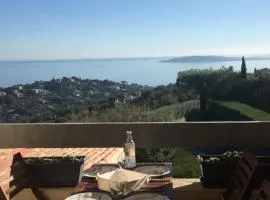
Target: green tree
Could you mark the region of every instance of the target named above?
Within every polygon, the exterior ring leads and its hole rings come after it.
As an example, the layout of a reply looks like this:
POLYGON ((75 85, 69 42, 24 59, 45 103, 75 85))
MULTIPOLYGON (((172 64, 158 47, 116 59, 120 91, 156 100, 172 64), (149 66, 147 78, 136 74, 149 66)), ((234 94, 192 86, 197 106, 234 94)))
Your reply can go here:
POLYGON ((202 113, 205 113, 206 111, 206 97, 207 99, 206 94, 206 80, 204 77, 203 81, 202 86, 200 93, 200 109, 202 113))
POLYGON ((16 104, 17 100, 15 96, 11 94, 7 94, 5 98, 5 101, 6 105, 11 106, 16 104))
POLYGON ((244 79, 246 79, 246 74, 247 70, 244 55, 242 58, 241 72, 241 77, 244 79))

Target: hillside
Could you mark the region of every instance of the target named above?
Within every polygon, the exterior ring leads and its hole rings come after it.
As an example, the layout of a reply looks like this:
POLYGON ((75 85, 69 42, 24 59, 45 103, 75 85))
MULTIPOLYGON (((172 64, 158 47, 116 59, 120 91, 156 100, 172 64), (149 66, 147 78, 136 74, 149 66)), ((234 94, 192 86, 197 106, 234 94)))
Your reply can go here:
POLYGON ((167 60, 160 61, 163 62, 184 62, 182 63, 189 62, 215 62, 232 61, 237 61, 241 59, 240 57, 233 57, 217 56, 186 56, 182 57, 178 57, 167 60))
POLYGON ((183 122, 183 120, 185 116, 185 114, 195 109, 199 109, 199 101, 197 100, 191 100, 186 102, 170 105, 166 106, 150 111, 147 112, 148 119, 150 119, 153 121, 174 121, 183 122))
POLYGON ((89 112, 85 111, 80 112, 75 115, 72 115, 67 118, 69 122, 158 122, 183 121, 185 114, 190 112, 195 109, 199 109, 199 100, 191 100, 186 102, 165 106, 152 110, 145 108, 140 107, 130 104, 120 104, 112 108, 96 113, 89 114, 89 112))
POLYGON ((21 85, 17 85, 10 87, 0 89, 0 100, 1 104, 0 109, 0 122, 32 122, 30 123, 39 122, 59 122, 61 117, 62 121, 64 117, 71 114, 75 114, 86 109, 90 112, 98 112, 105 109, 113 107, 115 104, 123 102, 131 102, 140 96, 142 92, 151 89, 150 87, 133 84, 129 84, 125 82, 118 83, 107 80, 96 80, 82 79, 75 77, 64 77, 60 79, 53 79, 50 81, 38 81, 31 84, 21 85))
MULTIPOLYGON (((185 56, 183 57, 178 57, 166 60, 162 60, 161 62, 165 62, 180 63, 198 62, 223 62, 236 61, 240 61, 241 59, 241 57, 235 57, 217 56, 185 56)), ((269 60, 270 58, 270 56, 265 56, 261 57, 247 57, 246 60, 269 60)))

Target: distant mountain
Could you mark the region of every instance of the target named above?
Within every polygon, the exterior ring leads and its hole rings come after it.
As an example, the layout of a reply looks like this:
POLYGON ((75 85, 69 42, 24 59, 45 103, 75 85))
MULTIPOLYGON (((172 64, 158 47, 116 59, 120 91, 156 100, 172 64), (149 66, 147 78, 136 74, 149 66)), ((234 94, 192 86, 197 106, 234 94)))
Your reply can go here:
MULTIPOLYGON (((241 57, 234 57, 216 56, 186 56, 182 57, 178 57, 167 60, 163 60, 160 62, 164 62, 181 63, 200 62, 218 62, 235 61, 241 61, 241 57)), ((262 57, 246 57, 246 60, 270 60, 270 56, 264 56, 262 57)))

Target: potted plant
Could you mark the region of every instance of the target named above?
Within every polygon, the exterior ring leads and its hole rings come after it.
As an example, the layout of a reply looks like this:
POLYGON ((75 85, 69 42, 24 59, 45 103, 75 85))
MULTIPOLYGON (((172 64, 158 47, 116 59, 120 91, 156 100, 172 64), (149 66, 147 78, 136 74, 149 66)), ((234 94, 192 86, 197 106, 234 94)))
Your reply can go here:
POLYGON ((74 186, 79 182, 81 172, 83 168, 84 160, 85 156, 78 156, 74 157, 70 156, 66 156, 62 157, 32 157, 24 158, 27 164, 29 169, 36 179, 39 186, 47 187, 48 186, 74 186))
POLYGON ((201 166, 202 176, 201 181, 204 187, 212 187, 223 188, 227 186, 229 182, 233 172, 237 164, 237 163, 241 156, 241 153, 236 152, 238 151, 230 152, 229 151, 219 155, 207 155, 199 156, 200 166, 201 166))
MULTIPOLYGON (((236 151, 228 151, 220 155, 209 155, 199 156, 200 163, 201 167, 202 175, 201 181, 204 187, 209 188, 223 188, 228 186, 231 177, 235 169, 240 158, 241 158, 242 152, 236 151)), ((251 181, 252 185, 251 187, 255 188, 259 188, 259 187, 264 179, 270 179, 270 156, 255 156, 259 163, 255 171, 251 181)))

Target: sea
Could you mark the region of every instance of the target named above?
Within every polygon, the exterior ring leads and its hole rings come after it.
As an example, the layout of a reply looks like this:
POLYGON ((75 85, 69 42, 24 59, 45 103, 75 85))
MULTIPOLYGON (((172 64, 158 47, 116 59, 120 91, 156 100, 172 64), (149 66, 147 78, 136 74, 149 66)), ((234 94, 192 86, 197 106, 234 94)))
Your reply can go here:
MULTIPOLYGON (((13 85, 31 83, 38 81, 48 81, 54 78, 70 77, 74 76, 85 79, 111 80, 116 82, 125 81, 129 83, 134 83, 151 86, 165 85, 176 82, 178 72, 193 69, 216 69, 223 67, 233 66, 235 71, 239 71, 241 67, 241 58, 239 61, 227 62, 207 62, 181 63, 159 62, 171 58, 128 58, 126 59, 109 59, 75 60, 38 61, 0 61, 0 87, 8 87, 13 85)), ((257 69, 266 68, 270 68, 270 60, 246 60, 248 72, 253 72, 255 67, 257 69)))

